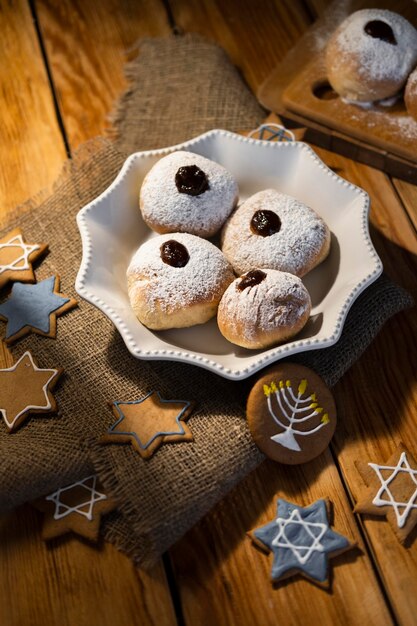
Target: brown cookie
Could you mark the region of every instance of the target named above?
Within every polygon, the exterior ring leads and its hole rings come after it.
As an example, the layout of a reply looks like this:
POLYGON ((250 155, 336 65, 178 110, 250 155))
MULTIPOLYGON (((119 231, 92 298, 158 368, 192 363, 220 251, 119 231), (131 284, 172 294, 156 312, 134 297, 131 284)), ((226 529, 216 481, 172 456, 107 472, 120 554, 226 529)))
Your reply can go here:
POLYGON ((12 367, 0 370, 0 413, 9 431, 16 430, 31 414, 56 412, 57 406, 52 390, 63 372, 63 368, 51 369, 40 369, 31 353, 27 350, 12 367))
POLYGON ((333 396, 323 380, 311 369, 297 364, 283 363, 270 369, 255 383, 249 395, 247 403, 247 416, 249 429, 255 442, 265 455, 274 460, 286 464, 298 464, 308 462, 323 452, 328 445, 334 433, 336 425, 336 408, 333 396))
POLYGON ((75 299, 59 292, 60 279, 58 275, 53 275, 48 278, 35 284, 14 283, 10 297, 0 305, 0 320, 7 321, 5 343, 10 344, 32 332, 47 337, 55 338, 57 333, 57 323, 56 318, 79 304, 75 299))
POLYGON ((305 507, 278 497, 276 514, 273 520, 262 526, 247 533, 255 545, 265 552, 272 552, 273 558, 271 573, 271 580, 277 582, 296 575, 300 575, 325 588, 329 588, 330 584, 329 575, 329 559, 355 547, 356 543, 330 528, 331 504, 328 499, 320 499, 305 507))
POLYGON ((173 442, 192 441, 193 436, 186 422, 193 408, 193 404, 189 401, 175 400, 163 400, 158 391, 152 391, 143 398, 135 401, 116 401, 111 404, 111 409, 117 421, 111 426, 105 435, 99 440, 104 443, 130 443, 143 458, 150 458, 163 443, 173 442))
POLYGON ((0 289, 10 281, 17 281, 27 283, 31 283, 35 282, 35 276, 32 267, 32 263, 46 252, 49 247, 45 244, 29 244, 25 242, 21 229, 15 228, 9 232, 2 238, 0 238, 0 289))
POLYGON ((42 531, 42 539, 47 540, 72 532, 92 541, 96 542, 98 538, 101 516, 115 509, 116 505, 115 501, 108 497, 98 479, 97 475, 91 475, 72 484, 60 488, 53 493, 32 503, 38 509, 45 513, 42 531))
POLYGON ((405 446, 401 443, 388 460, 383 464, 371 463, 356 464, 367 487, 356 505, 353 511, 378 516, 385 516, 400 542, 404 543, 411 532, 417 524, 417 462, 405 446))

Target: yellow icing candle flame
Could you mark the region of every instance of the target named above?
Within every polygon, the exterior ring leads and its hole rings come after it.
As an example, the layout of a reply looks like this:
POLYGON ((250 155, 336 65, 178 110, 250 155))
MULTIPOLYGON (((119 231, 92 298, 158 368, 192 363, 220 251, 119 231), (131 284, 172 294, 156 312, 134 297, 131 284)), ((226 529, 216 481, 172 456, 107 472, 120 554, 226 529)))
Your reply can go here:
POLYGON ((307 387, 307 381, 306 379, 302 379, 300 382, 298 389, 298 393, 302 396, 305 392, 307 387))

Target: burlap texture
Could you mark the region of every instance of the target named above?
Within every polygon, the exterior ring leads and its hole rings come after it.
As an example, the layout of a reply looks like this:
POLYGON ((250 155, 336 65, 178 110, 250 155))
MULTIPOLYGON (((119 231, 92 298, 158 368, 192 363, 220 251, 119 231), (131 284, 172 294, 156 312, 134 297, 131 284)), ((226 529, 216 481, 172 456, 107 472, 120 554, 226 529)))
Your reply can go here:
POLYGON ((221 48, 196 35, 188 34, 180 38, 172 36, 166 39, 145 39, 140 42, 140 55, 126 67, 126 75, 131 85, 120 100, 112 117, 116 147, 129 154, 139 149, 144 150, 176 144, 211 129, 220 128, 236 131, 255 129, 266 115, 245 85, 221 48))
MULTIPOLYGON (((4 510, 40 496, 74 480, 82 478, 95 467, 109 491, 120 501, 119 513, 111 514, 104 527, 105 536, 134 557, 139 564, 150 564, 263 459, 249 435, 244 416, 246 393, 253 380, 238 383, 225 380, 197 367, 169 362, 147 362, 136 360, 129 354, 116 330, 103 314, 81 300, 79 308, 58 319, 57 340, 30 335, 12 348, 16 359, 28 348, 35 354, 41 367, 64 366, 66 374, 55 391, 60 408, 58 417, 34 417, 12 436, 0 428, 0 508, 4 510), (192 399, 198 404, 189 421, 195 442, 163 446, 150 460, 144 461, 130 446, 98 445, 96 440, 114 420, 107 406, 108 401, 137 399, 155 388, 167 399, 192 399)), ((215 125, 236 128, 254 125, 255 111, 261 112, 223 55, 215 46, 187 37, 182 39, 147 42, 129 74, 134 84, 118 110, 118 146, 132 150, 180 141, 215 125), (177 67, 177 105, 186 124, 186 134, 182 135, 179 122, 171 135, 167 124, 161 140, 160 122, 165 124, 165 112, 153 95, 155 89, 163 91, 166 78, 164 73, 168 62, 177 67), (199 58, 203 46, 205 67, 215 77, 225 74, 228 79, 207 85, 205 75, 197 82, 200 75, 190 64, 174 63, 175 57, 199 58), (181 85, 190 85, 190 73, 198 103, 185 88, 186 97, 182 98, 181 85), (239 89, 243 95, 234 124, 235 99, 239 89), (148 116, 145 136, 142 115, 145 108, 148 116), (206 96, 211 98, 211 110, 207 113, 206 96), (241 86, 231 88, 233 81, 241 86)), ((20 217, 3 229, 1 234, 18 223, 30 241, 47 241, 51 252, 36 271, 38 280, 56 273, 60 274, 62 291, 76 297, 73 286, 81 257, 81 244, 75 220, 78 210, 98 195, 112 182, 126 157, 106 140, 96 140, 85 145, 66 167, 51 196, 32 212, 19 211, 20 217)), ((341 340, 334 347, 297 357, 321 373, 330 384, 334 384, 371 341, 379 328, 391 315, 411 304, 409 296, 384 277, 364 292, 351 309, 341 340)))

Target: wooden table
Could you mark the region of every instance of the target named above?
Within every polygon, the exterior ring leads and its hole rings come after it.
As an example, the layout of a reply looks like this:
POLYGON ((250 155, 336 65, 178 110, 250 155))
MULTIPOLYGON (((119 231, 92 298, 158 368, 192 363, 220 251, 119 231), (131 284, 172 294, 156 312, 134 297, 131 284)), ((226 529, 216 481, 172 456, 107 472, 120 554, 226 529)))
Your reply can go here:
MULTIPOLYGON (((356 459, 386 460, 401 439, 417 456, 417 322, 414 309, 395 316, 335 388, 340 421, 330 450, 307 467, 284 468, 266 461, 179 542, 150 573, 136 570, 128 558, 106 543, 97 550, 71 537, 48 547, 40 540, 40 517, 28 505, 0 518, 0 622, 2 626, 31 625, 190 625, 351 624, 417 624, 417 540, 408 550, 400 545, 385 520, 362 519, 351 512, 361 484, 355 464, 356 459), (304 580, 295 579, 274 589, 269 582, 270 559, 253 549, 244 532, 273 518, 276 493, 303 504, 328 495, 334 504, 336 529, 359 542, 360 551, 334 561, 332 593, 328 593, 304 580)), ((126 51, 142 36, 166 36, 173 32, 198 31, 222 44, 254 90, 325 8, 328 0, 232 0, 97 0, 0 0, 0 27, 2 120, 0 127, 0 210, 3 214, 54 181, 62 164, 80 143, 103 132, 114 101, 127 85, 123 73, 126 51)), ((371 196, 372 237, 389 276, 416 296, 417 188, 341 157, 320 150, 320 156, 342 176, 364 188, 371 196)), ((0 360, 3 367, 11 363, 10 354, 1 347, 0 360)))

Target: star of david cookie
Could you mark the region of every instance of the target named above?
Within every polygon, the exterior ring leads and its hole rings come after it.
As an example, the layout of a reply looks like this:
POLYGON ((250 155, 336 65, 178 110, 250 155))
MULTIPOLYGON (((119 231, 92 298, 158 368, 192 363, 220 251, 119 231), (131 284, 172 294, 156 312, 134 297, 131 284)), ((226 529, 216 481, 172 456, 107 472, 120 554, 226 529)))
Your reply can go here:
POLYGON ((334 433, 336 425, 336 407, 332 394, 321 378, 309 368, 296 364, 284 363, 270 369, 256 382, 250 392, 247 403, 247 416, 249 429, 256 444, 270 459, 286 464, 300 464, 310 461, 323 452, 328 445, 334 433))
POLYGON ((31 283, 35 282, 35 277, 32 266, 33 262, 46 253, 48 246, 45 244, 32 244, 26 243, 22 232, 19 228, 15 228, 0 239, 0 289, 10 281, 17 281, 27 283, 31 283))
POLYGON ((356 544, 337 532, 331 530, 329 522, 330 502, 326 499, 321 499, 306 507, 299 506, 280 498, 277 502, 277 516, 271 522, 252 531, 248 535, 257 546, 264 551, 273 553, 273 560, 271 572, 271 577, 274 582, 299 574, 323 587, 329 587, 328 560, 354 547, 356 544))
POLYGON ((0 413, 9 432, 16 430, 31 414, 43 413, 53 413, 58 409, 52 391, 63 372, 63 368, 53 369, 40 369, 31 353, 27 350, 12 367, 0 370, 0 413))
POLYGON ((77 300, 59 292, 60 280, 58 276, 52 276, 36 284, 30 284, 14 283, 10 297, 4 303, 0 304, 0 320, 7 321, 5 343, 10 344, 32 332, 47 337, 56 337, 57 327, 56 317, 77 306, 77 300))
POLYGON ((111 426, 105 435, 99 440, 104 443, 130 443, 137 452, 144 458, 150 458, 161 445, 166 443, 192 441, 193 436, 186 422, 193 408, 193 404, 189 401, 175 400, 163 400, 158 391, 153 391, 141 399, 129 402, 117 401, 110 405, 113 414, 117 421, 111 426))
POLYGON ((38 509, 45 513, 42 530, 42 539, 47 540, 72 532, 94 542, 98 540, 101 517, 116 508, 116 502, 107 496, 96 475, 92 475, 69 485, 60 488, 53 493, 32 503, 38 509))
POLYGON ((362 476, 366 489, 356 505, 354 511, 367 514, 386 517, 393 530, 400 542, 404 543, 417 524, 417 462, 405 446, 401 443, 388 460, 381 464, 370 462, 366 464, 356 464, 362 476))

